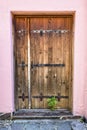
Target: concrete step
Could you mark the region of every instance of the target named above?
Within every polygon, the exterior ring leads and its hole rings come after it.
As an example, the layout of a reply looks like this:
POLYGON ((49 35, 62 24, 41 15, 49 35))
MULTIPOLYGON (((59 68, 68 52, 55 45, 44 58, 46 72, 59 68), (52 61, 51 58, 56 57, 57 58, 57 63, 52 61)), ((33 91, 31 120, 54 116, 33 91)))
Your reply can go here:
POLYGON ((48 109, 29 109, 31 110, 27 109, 28 110, 23 109, 21 110, 17 110, 19 111, 14 112, 12 118, 15 119, 76 119, 81 117, 79 116, 73 116, 71 112, 65 109, 56 110, 52 111, 48 109))

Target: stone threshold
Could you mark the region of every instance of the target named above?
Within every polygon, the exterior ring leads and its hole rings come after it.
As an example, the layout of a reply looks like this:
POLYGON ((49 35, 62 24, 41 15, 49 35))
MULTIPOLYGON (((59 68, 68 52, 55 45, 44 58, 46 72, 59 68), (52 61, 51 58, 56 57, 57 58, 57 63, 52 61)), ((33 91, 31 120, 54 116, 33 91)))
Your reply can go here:
POLYGON ((43 119, 43 120, 46 119, 54 119, 65 120, 69 119, 68 120, 72 119, 70 120, 75 119, 80 119, 82 117, 80 116, 48 116, 50 117, 46 116, 42 117, 44 116, 35 116, 31 117, 27 116, 14 116, 13 115, 12 120, 30 120, 43 119))
POLYGON ((52 110, 46 109, 22 109, 20 110, 19 110, 13 113, 12 119, 65 119, 63 120, 68 119, 78 119, 82 117, 80 116, 73 116, 71 112, 65 109, 61 109, 50 111, 52 110))

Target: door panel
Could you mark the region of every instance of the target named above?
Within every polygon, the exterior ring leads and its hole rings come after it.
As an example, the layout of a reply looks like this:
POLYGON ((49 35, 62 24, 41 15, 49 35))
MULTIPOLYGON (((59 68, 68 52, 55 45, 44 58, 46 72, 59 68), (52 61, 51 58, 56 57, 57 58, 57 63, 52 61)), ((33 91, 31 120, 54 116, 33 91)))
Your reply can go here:
POLYGON ((72 41, 71 37, 72 33, 71 34, 72 28, 72 18, 54 18, 50 17, 52 18, 30 18, 30 27, 31 39, 30 43, 31 49, 31 65, 33 65, 33 67, 31 69, 31 96, 32 108, 47 108, 47 97, 44 96, 64 96, 59 99, 58 100, 58 104, 57 108, 68 108, 69 106, 69 98, 71 98, 69 94, 71 91, 71 84, 70 86, 71 78, 71 47, 72 41), (43 31, 48 31, 51 30, 53 30, 49 32, 45 32, 43 31), (42 95, 42 99, 38 98, 42 95), (55 66, 55 64, 60 65, 60 66, 56 66, 55 66), (56 32, 57 30, 59 31, 60 29, 60 32, 56 32), (53 65, 54 63, 54 66, 50 66, 53 65), (48 64, 47 65, 47 66, 44 65, 48 64), (65 66, 61 66, 61 65, 63 65, 65 66))
POLYGON ((16 109, 28 108, 28 102, 29 104, 28 99, 28 43, 27 45, 28 41, 28 25, 27 18, 16 18, 15 21, 15 71, 16 69, 15 74, 15 97, 16 109))

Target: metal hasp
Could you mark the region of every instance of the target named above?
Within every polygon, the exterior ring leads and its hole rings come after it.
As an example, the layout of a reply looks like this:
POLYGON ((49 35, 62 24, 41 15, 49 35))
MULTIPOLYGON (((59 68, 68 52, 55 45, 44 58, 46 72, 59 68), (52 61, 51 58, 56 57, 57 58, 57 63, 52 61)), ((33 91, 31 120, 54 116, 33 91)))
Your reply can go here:
POLYGON ((41 92, 39 96, 32 96, 32 98, 39 98, 41 102, 43 99, 44 98, 50 98, 54 97, 58 99, 59 102, 61 99, 62 98, 66 98, 66 99, 70 97, 66 96, 61 96, 61 94, 59 92, 57 96, 54 95, 50 96, 44 96, 41 92))
POLYGON ((31 64, 31 68, 40 67, 65 67, 65 64, 31 64))
POLYGON ((19 63, 18 65, 20 68, 21 66, 23 71, 27 65, 28 66, 29 65, 24 63, 26 62, 22 61, 20 65, 19 63))
POLYGON ((24 101, 26 100, 24 99, 29 97, 24 95, 26 94, 22 93, 22 96, 18 96, 20 99, 21 97, 23 102, 24 101))

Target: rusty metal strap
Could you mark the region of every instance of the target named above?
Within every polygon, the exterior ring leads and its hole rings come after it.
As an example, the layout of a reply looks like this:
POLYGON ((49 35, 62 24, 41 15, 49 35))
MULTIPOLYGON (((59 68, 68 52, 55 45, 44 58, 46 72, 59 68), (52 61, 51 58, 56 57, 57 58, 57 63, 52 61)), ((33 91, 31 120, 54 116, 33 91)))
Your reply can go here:
POLYGON ((22 101, 25 101, 26 97, 27 98, 29 97, 24 95, 26 94, 22 93, 22 95, 17 97, 22 99, 22 101))
POLYGON ((38 67, 65 67, 65 64, 31 64, 31 68, 38 67))

